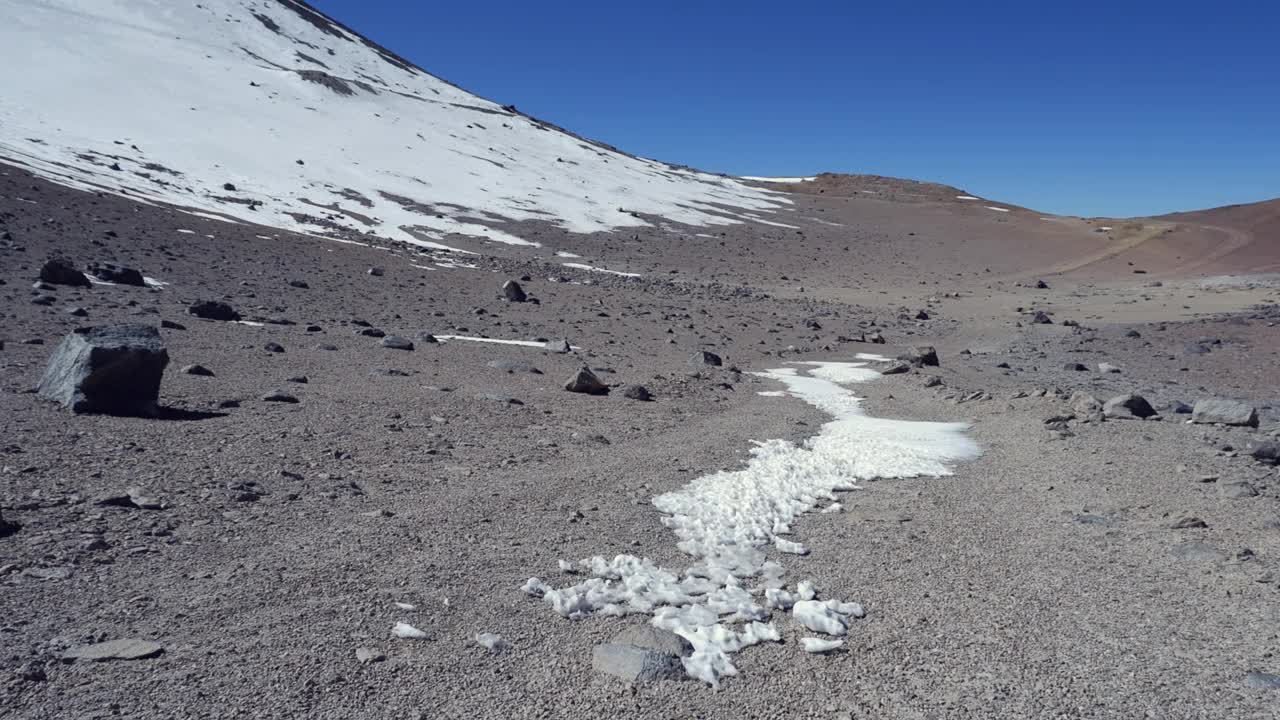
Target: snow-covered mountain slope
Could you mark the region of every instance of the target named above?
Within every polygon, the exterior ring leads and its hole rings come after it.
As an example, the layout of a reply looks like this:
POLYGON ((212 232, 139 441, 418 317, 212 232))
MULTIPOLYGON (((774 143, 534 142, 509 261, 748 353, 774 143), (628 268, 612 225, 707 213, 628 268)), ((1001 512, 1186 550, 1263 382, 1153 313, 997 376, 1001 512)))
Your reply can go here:
POLYGON ((0 3, 0 61, 7 70, 0 99, 0 157, 59 182, 310 233, 365 232, 436 248, 452 233, 517 244, 529 242, 501 228, 509 220, 546 220, 576 233, 647 224, 643 214, 692 225, 729 225, 788 204, 784 196, 724 178, 633 157, 581 138, 464 91, 429 74, 296 0, 5 0, 0 3))

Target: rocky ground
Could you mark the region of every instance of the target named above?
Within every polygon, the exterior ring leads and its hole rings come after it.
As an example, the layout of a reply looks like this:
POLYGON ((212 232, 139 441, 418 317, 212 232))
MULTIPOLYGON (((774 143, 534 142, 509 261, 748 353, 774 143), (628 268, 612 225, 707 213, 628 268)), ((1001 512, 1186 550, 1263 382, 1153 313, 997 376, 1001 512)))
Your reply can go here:
POLYGON ((1174 272, 1134 275, 1122 252, 1036 283, 1038 270, 1073 264, 1061 238, 1083 238, 1073 252, 1089 259, 1105 241, 1091 228, 985 216, 970 206, 799 196, 793 228, 741 225, 706 239, 685 228, 588 239, 530 226, 548 246, 581 254, 583 263, 644 274, 629 278, 569 268, 549 253, 495 246, 461 262, 374 243, 359 246, 213 220, 55 187, 10 168, 0 178, 0 296, 4 297, 0 390, 0 638, 0 695, 10 717, 829 717, 1275 717, 1280 694, 1280 660, 1274 656, 1280 583, 1280 477, 1251 454, 1276 435, 1277 290, 1268 286, 1206 285, 1174 272), (858 387, 872 415, 970 422, 984 455, 945 478, 877 482, 845 499, 845 512, 804 517, 796 534, 813 551, 788 569, 868 608, 840 651, 821 657, 802 653, 796 627, 782 623, 783 639, 735 655, 741 674, 715 692, 692 680, 635 685, 592 670, 592 650, 641 618, 565 620, 519 590, 528 576, 556 577, 558 560, 631 552, 675 568, 684 562, 649 499, 709 472, 741 466, 753 439, 810 437, 827 418, 799 400, 757 395, 778 388, 750 371, 924 344, 938 347, 941 366, 910 369, 858 387), (169 356, 157 419, 72 414, 33 392, 54 349, 76 327, 118 323, 158 326, 169 356), (131 266, 156 284, 33 287, 47 258, 131 266), (1259 411, 1258 428, 1188 423, 1179 406, 1214 397, 1242 400, 1259 411), (1157 419, 1103 418, 1081 393, 1102 401, 1131 392, 1149 399, 1157 419), (606 396, 566 392, 563 384, 584 364, 612 389, 606 396), (248 324, 195 318, 188 308, 203 300, 229 303, 248 324), (571 343, 573 351, 448 338, 452 336, 571 343), (1020 259, 1002 257, 1043 225, 1043 242, 1020 259), (534 302, 507 302, 501 286, 514 278, 534 302), (392 636, 397 621, 422 630, 419 640, 392 636), (703 349, 721 356, 720 367, 691 360, 703 349), (478 632, 502 636, 495 650, 477 643, 478 632), (628 399, 632 385, 644 385, 653 401, 628 399), (410 340, 412 350, 385 346, 386 335, 410 340))

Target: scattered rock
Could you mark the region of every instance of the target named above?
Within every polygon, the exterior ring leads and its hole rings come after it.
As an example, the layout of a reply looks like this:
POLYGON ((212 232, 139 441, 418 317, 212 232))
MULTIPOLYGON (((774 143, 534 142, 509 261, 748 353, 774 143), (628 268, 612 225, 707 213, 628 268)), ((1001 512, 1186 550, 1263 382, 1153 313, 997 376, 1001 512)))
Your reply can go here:
POLYGON ((62 655, 62 659, 67 661, 84 660, 92 661, 133 660, 154 657, 164 652, 164 648, 158 643, 136 638, 115 640, 88 645, 74 647, 65 651, 62 655))
POLYGON ((367 271, 368 275, 376 277, 380 277, 384 275, 384 269, 380 267, 374 266, 376 267, 370 267, 367 271))
POLYGON ((309 285, 306 281, 294 279, 289 281, 289 286, 298 289, 309 289, 309 285))
POLYGON ((584 366, 577 371, 565 384, 565 389, 571 392, 595 395, 603 395, 609 393, 609 388, 588 368, 584 366))
POLYGON ((140 287, 145 287, 145 281, 143 275, 138 270, 112 263, 101 262, 89 263, 87 270, 88 274, 103 281, 124 285, 128 285, 140 287))
POLYGON ((1078 372, 1087 371, 1088 367, 1082 363, 1076 362, 1069 362, 1064 365, 1064 369, 1068 371, 1078 372))
POLYGON ((545 346, 548 351, 555 353, 565 354, 571 352, 572 349, 570 344, 567 339, 559 339, 557 340, 550 340, 545 343, 545 346))
POLYGON ((623 396, 628 399, 640 401, 649 401, 653 399, 651 393, 645 386, 636 384, 626 386, 623 390, 623 396))
POLYGON ((1256 408, 1248 403, 1225 399, 1211 398, 1198 400, 1195 404, 1192 414, 1192 423, 1211 424, 1218 423, 1228 425, 1258 427, 1258 414, 1256 408))
POLYGON ((210 377, 215 376, 213 372, 204 366, 197 364, 190 364, 181 368, 180 372, 189 375, 210 377))
POLYGON ((167 320, 161 320, 160 327, 164 329, 183 330, 187 329, 185 326, 179 323, 167 320))
POLYGON ((940 365, 939 358, 934 347, 930 346, 916 346, 911 348, 898 355, 897 359, 903 361, 908 362, 917 367, 932 366, 936 367, 940 365))
POLYGON ((425 344, 437 344, 439 341, 435 336, 428 332, 421 332, 416 335, 416 337, 419 341, 425 344))
POLYGON ((1031 321, 1034 324, 1052 324, 1052 319, 1045 311, 1035 311, 1032 316, 1031 321))
POLYGON ((268 402, 276 402, 294 404, 300 403, 297 397, 278 391, 263 396, 261 400, 268 402))
POLYGON ((1133 394, 1127 394, 1114 397, 1104 403, 1102 410, 1105 417, 1120 419, 1144 419, 1158 414, 1143 397, 1133 394))
POLYGON ((411 340, 398 336, 392 335, 384 337, 381 341, 382 347, 393 349, 408 351, 412 351, 416 348, 411 340))
POLYGON ((635 646, 609 643, 597 646, 593 653, 592 666, 594 670, 617 677, 633 684, 644 684, 667 679, 676 680, 687 677, 678 656, 667 653, 635 646))
POLYGON ((1220 495, 1227 499, 1241 499, 1255 497, 1259 494, 1256 488, 1251 483, 1240 481, 1235 482, 1219 483, 1218 487, 1220 495))
POLYGON ((1049 289, 1049 285, 1043 280, 1038 280, 1034 287, 1037 289, 1049 289))
POLYGON ((60 258, 51 258, 42 265, 39 275, 40 280, 47 283, 81 287, 87 287, 91 285, 90 280, 67 260, 60 258))
POLYGON ((692 354, 689 359, 689 364, 696 367, 717 367, 722 366, 722 358, 718 355, 708 351, 700 350, 692 354))
POLYGON ((188 313, 199 318, 222 321, 237 321, 241 319, 241 315, 228 304, 220 301, 202 301, 189 306, 188 313))
POLYGON ((1260 445, 1251 452, 1251 456, 1256 460, 1265 464, 1274 465, 1280 465, 1280 443, 1274 442, 1265 442, 1260 445))
POLYGON ((1199 517, 1189 516, 1184 516, 1170 525, 1171 529, 1202 529, 1208 527, 1207 523, 1199 517))
POLYGON ((502 286, 501 290, 505 299, 510 302, 525 302, 527 299, 527 295, 519 283, 514 280, 508 280, 502 286))
POLYGON ((380 651, 371 648, 361 647, 354 651, 358 662, 362 664, 368 664, 385 661, 386 655, 380 651))
POLYGON ((1121 368, 1112 364, 1104 362, 1098 363, 1098 370, 1103 373, 1121 373, 1121 368))
POLYGON ((503 652, 507 647, 505 642, 498 634, 487 633, 478 633, 475 637, 477 644, 482 647, 495 654, 503 652))
POLYGON ((276 353, 282 353, 286 351, 283 346, 275 342, 269 342, 264 345, 264 349, 269 352, 276 353))
POLYGON ((156 412, 160 385, 169 357, 163 341, 155 327, 133 324, 77 329, 68 335, 53 354, 38 386, 40 396, 59 403, 77 413, 96 413, 151 416, 156 412))
POLYGON ((75 317, 87 317, 89 313, 85 308, 76 306, 77 307, 70 307, 66 309, 67 314, 71 315, 75 317))
POLYGON ((1257 689, 1272 690, 1280 690, 1280 675, 1254 671, 1247 674, 1244 681, 1246 686, 1257 689))
POLYGON ((912 370, 912 365, 906 362, 897 361, 880 370, 881 374, 888 375, 907 373, 912 370))

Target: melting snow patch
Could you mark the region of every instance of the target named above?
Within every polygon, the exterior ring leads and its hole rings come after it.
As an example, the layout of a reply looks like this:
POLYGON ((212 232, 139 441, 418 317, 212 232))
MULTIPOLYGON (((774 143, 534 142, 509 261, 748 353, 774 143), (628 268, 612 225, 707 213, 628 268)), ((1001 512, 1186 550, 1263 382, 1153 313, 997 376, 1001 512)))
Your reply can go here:
POLYGON ((815 177, 773 177, 751 176, 741 176, 742 179, 755 181, 777 183, 796 183, 809 182, 815 180, 815 177))
POLYGON ((494 653, 499 653, 506 649, 506 643, 499 635, 491 633, 480 633, 475 636, 477 644, 494 653))
POLYGON ((256 321, 242 320, 235 320, 234 323, 253 327, 263 327, 265 323, 256 321))
POLYGON ((722 678, 738 674, 729 655, 748 646, 780 638, 770 612, 791 609, 793 618, 806 628, 836 636, 845 634, 850 620, 866 615, 861 605, 831 599, 818 601, 812 582, 798 582, 793 593, 785 589, 783 565, 765 555, 771 547, 785 553, 804 546, 781 538, 799 517, 836 498, 837 492, 855 489, 858 480, 950 475, 949 463, 976 456, 979 452, 961 423, 916 422, 873 418, 862 413, 859 399, 837 383, 862 382, 878 375, 856 363, 804 363, 807 375, 790 366, 757 374, 782 383, 789 395, 805 400, 833 417, 818 434, 798 445, 781 439, 758 443, 744 469, 711 473, 652 501, 677 539, 677 547, 692 558, 692 565, 681 573, 658 566, 646 558, 620 554, 611 560, 598 556, 580 561, 575 568, 587 579, 559 590, 531 577, 522 588, 529 595, 542 598, 558 615, 575 620, 594 614, 619 617, 631 614, 652 614, 652 624, 687 638, 694 652, 682 661, 688 674, 717 688, 722 678))
POLYGON ((627 277, 642 277, 637 273, 632 273, 610 270, 579 263, 562 263, 563 266, 577 269, 610 274, 627 277))
POLYGON ((979 200, 980 198, 974 196, 968 195, 958 195, 955 199, 964 200, 979 200))
POLYGON ((176 233, 186 234, 190 234, 194 235, 196 232, 192 230, 188 229, 176 229, 176 233))
POLYGON ((829 652, 839 648, 843 646, 844 641, 838 639, 834 640, 830 640, 811 637, 806 637, 801 639, 802 646, 805 652, 813 654, 821 654, 829 652))
MULTIPOLYGON (((450 340, 457 340, 512 345, 531 347, 542 349, 546 348, 547 343, 538 341, 515 340, 488 338, 470 336, 450 335, 436 335, 437 340, 449 341, 450 340)), ((579 349, 578 346, 571 346, 571 349, 579 349)))
POLYGON ((999 207, 993 206, 987 206, 986 210, 987 209, 998 212, 1006 213, 1011 211, 1006 208, 999 207))
POLYGON ((408 603, 400 602, 395 602, 394 605, 398 608, 402 610, 416 610, 416 606, 412 604, 408 603))
POLYGON ((144 276, 143 280, 146 285, 150 287, 162 288, 170 284, 170 283, 153 278, 144 276))
POLYGON ((555 254, 556 257, 569 258, 580 258, 581 256, 577 254, 571 252, 563 251, 557 251, 555 254))
POLYGON ((892 359, 882 355, 871 353, 857 353, 855 357, 860 360, 875 362, 891 362, 892 359))

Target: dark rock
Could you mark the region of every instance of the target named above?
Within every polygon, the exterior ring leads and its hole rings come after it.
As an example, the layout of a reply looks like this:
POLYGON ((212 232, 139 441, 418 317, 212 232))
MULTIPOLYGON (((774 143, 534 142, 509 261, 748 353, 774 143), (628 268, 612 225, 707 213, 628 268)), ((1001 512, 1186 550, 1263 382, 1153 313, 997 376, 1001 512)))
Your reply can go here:
POLYGON ((218 301, 202 301, 191 305, 188 309, 189 314, 205 319, 224 321, 237 321, 241 319, 241 315, 226 303, 218 301))
POLYGON ((919 320, 929 320, 930 318, 929 314, 924 310, 920 310, 915 314, 914 319, 919 320))
POLYGON ((77 317, 87 317, 89 313, 87 310, 81 307, 71 307, 65 311, 70 315, 77 317))
POLYGON ((701 350, 694 353, 689 359, 689 364, 693 366, 702 367, 708 367, 712 366, 717 367, 722 366, 722 358, 718 355, 708 351, 701 350))
POLYGON ((41 306, 51 306, 56 302, 56 298, 48 295, 40 295, 30 300, 31 304, 41 306))
POLYGON ((275 342, 268 342, 263 346, 266 351, 274 353, 282 353, 286 351, 283 346, 275 342))
POLYGON ((428 332, 421 332, 416 335, 417 340, 425 344, 438 344, 438 339, 432 334, 428 332))
POLYGON ((623 391, 623 396, 628 399, 640 401, 649 401, 653 399, 649 390, 642 385, 632 384, 625 387, 623 391))
POLYGON ((603 395, 609 393, 609 389, 588 367, 581 367, 565 384, 565 389, 571 392, 595 395, 603 395))
POLYGON ((1198 400, 1193 408, 1192 422, 1200 424, 1219 424, 1238 426, 1257 427, 1259 420, 1256 408, 1248 403, 1225 399, 1212 398, 1198 400))
POLYGON ((1133 394, 1127 394, 1114 397, 1104 403, 1102 410, 1105 417, 1121 419, 1131 418, 1144 419, 1158 414, 1143 397, 1133 394))
POLYGON ((1178 401, 1174 401, 1169 404, 1168 408, 1169 412, 1176 414, 1189 414, 1193 412, 1193 407, 1182 402, 1178 401))
POLYGON ((1052 324, 1053 321, 1047 313, 1043 311, 1037 311, 1032 314, 1031 322, 1034 324, 1052 324))
POLYGON ((1037 289, 1049 289, 1048 284, 1042 280, 1038 280, 1034 287, 1037 289))
POLYGON ((1251 452, 1251 456, 1256 460, 1265 464, 1274 465, 1280 465, 1280 442, 1265 442, 1257 447, 1251 452))
POLYGON ((224 191, 233 192, 237 190, 236 186, 232 183, 228 182, 224 183, 222 187, 224 191))
POLYGON ((277 391, 263 396, 261 400, 268 402, 274 402, 296 404, 299 402, 298 398, 283 392, 277 391))
POLYGON ((91 286, 90 280, 67 260, 59 258, 50 258, 40 269, 39 280, 53 284, 83 287, 91 286))
POLYGON ((204 366, 197 364, 190 364, 183 367, 180 372, 189 375, 210 377, 215 376, 213 372, 204 366))
POLYGON ((1184 516, 1170 525, 1171 529, 1203 529, 1208 527, 1207 523, 1202 518, 1191 516, 1184 516))
POLYGON ((103 281, 132 286, 145 287, 144 277, 138 270, 111 263, 101 263, 95 262, 88 265, 87 273, 103 281))
POLYGON ((298 376, 294 376, 287 378, 287 382, 290 382, 300 384, 309 384, 309 377, 302 375, 298 376))
POLYGON ((371 276, 377 277, 381 277, 384 273, 384 269, 380 267, 371 267, 367 270, 367 274, 371 276))
POLYGON ((1140 338, 1142 337, 1140 332, 1134 329, 1130 329, 1125 333, 1125 337, 1130 338, 1140 338))
POLYGON ((42 397, 59 403, 77 413, 97 413, 151 416, 156 412, 161 379, 169 358, 163 341, 156 328, 144 325, 119 325, 75 330, 64 339, 51 358, 38 387, 38 392, 42 397))
POLYGON ((1068 371, 1080 372, 1089 370, 1087 366, 1081 363, 1075 362, 1069 362, 1064 365, 1064 369, 1068 371))
POLYGON ((901 374, 910 372, 912 369, 912 365, 906 362, 901 361, 897 361, 880 370, 881 374, 888 375, 901 374))
POLYGON ((182 330, 186 330, 185 326, 179 323, 167 320, 161 320, 160 325, 161 328, 165 329, 182 330))
POLYGON ((527 295, 518 282, 514 280, 508 280, 502 286, 503 297, 510 302, 525 302, 527 299, 527 295))
POLYGON ((300 280, 290 280, 288 284, 293 288, 302 289, 309 289, 309 285, 306 281, 300 280))
POLYGON ((381 345, 386 348, 408 351, 413 351, 415 348, 413 342, 403 337, 391 335, 384 337, 381 341, 381 345))
POLYGON ((899 355, 896 359, 910 363, 914 366, 918 367, 929 366, 940 366, 939 358, 934 347, 930 346, 916 346, 910 348, 899 355))
POLYGON ((362 336, 377 338, 381 338, 386 336, 386 333, 380 329, 371 327, 365 327, 357 333, 362 336))
POLYGON ((1098 363, 1098 370, 1103 373, 1121 373, 1121 368, 1112 364, 1104 362, 1098 363))

